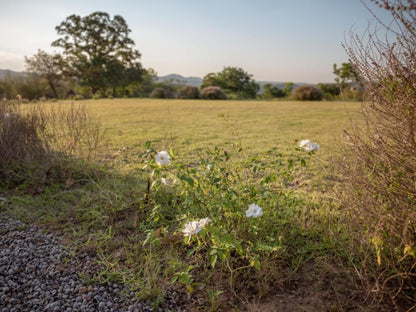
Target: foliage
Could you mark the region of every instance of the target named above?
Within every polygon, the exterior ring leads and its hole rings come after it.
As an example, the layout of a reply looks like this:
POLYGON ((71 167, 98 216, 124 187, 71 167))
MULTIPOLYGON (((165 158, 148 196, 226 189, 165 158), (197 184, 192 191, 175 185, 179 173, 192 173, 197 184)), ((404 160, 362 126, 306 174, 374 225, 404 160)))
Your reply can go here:
POLYGON ((358 82, 360 81, 359 76, 359 75, 354 68, 351 63, 342 63, 340 68, 336 66, 338 65, 334 64, 333 67, 333 72, 336 76, 335 81, 337 83, 341 97, 342 98, 343 98, 344 90, 351 86, 352 83, 358 82))
POLYGON ((140 55, 138 51, 133 49, 134 42, 128 35, 130 31, 124 19, 116 14, 112 20, 108 14, 103 12, 95 12, 87 16, 83 17, 74 14, 67 17, 66 20, 56 27, 56 32, 62 37, 52 43, 52 46, 59 47, 64 49, 63 54, 66 75, 77 78, 83 83, 90 87, 93 96, 100 90, 102 94, 105 94, 107 87, 112 87, 114 91, 115 87, 125 87, 131 82, 140 80, 142 73, 142 67, 139 61, 140 55))
POLYGON ((323 95, 323 99, 328 100, 335 100, 340 93, 340 90, 338 85, 333 83, 318 83, 318 88, 322 91, 323 95))
POLYGON ((197 99, 200 97, 200 93, 198 88, 193 86, 189 86, 187 85, 180 88, 177 93, 177 98, 182 99, 197 99))
POLYGON ((68 169, 65 164, 68 158, 76 156, 87 159, 93 155, 102 139, 102 132, 99 124, 91 119, 85 107, 72 105, 66 108, 59 106, 32 105, 28 108, 16 101, 0 102, 0 175, 2 179, 2 184, 15 184, 23 183, 40 186, 45 182, 46 177, 55 175, 59 179, 68 178, 68 169))
POLYGON ((43 51, 39 49, 37 54, 34 55, 30 58, 25 57, 26 66, 27 72, 35 74, 42 77, 46 79, 50 87, 54 97, 58 98, 57 87, 58 84, 62 78, 62 60, 59 54, 50 55, 43 51))
POLYGON ((411 311, 416 301, 414 295, 416 287, 415 278, 416 259, 415 255, 416 241, 416 195, 415 184, 416 162, 416 77, 414 69, 416 65, 416 23, 414 3, 400 0, 392 1, 371 1, 392 15, 393 22, 390 26, 378 25, 368 33, 367 42, 352 33, 347 51, 354 69, 365 83, 366 91, 366 100, 362 105, 362 113, 365 123, 355 123, 355 130, 347 134, 341 166, 342 174, 345 178, 340 189, 344 209, 348 212, 357 241, 368 248, 359 273, 371 294, 378 295, 381 300, 388 294, 394 302, 401 297, 407 299, 411 311), (384 35, 379 34, 382 28, 386 31, 384 35))
POLYGON ((234 98, 243 99, 248 98, 255 98, 259 89, 259 85, 252 79, 252 75, 245 72, 242 68, 234 67, 224 67, 223 71, 216 73, 210 73, 206 75, 203 79, 201 86, 202 89, 211 86, 216 86, 222 88, 226 92, 229 97, 234 98))
POLYGON ((159 99, 163 98, 168 99, 168 98, 172 98, 173 96, 172 92, 169 90, 163 89, 165 88, 157 87, 159 88, 155 88, 150 94, 149 97, 152 98, 159 98, 159 99))
POLYGON ((287 82, 284 89, 283 90, 285 94, 285 97, 289 97, 291 95, 294 85, 294 83, 292 82, 287 82))
POLYGON ((146 142, 146 150, 138 157, 144 161, 143 168, 148 174, 148 189, 145 201, 153 207, 147 216, 146 224, 153 226, 143 243, 145 249, 162 250, 169 245, 174 248, 182 261, 166 263, 172 282, 183 286, 191 295, 201 282, 214 285, 218 282, 210 272, 221 272, 226 275, 228 281, 227 292, 228 296, 234 291, 242 291, 241 279, 251 283, 253 293, 263 293, 263 286, 274 284, 281 277, 272 272, 282 259, 289 257, 289 244, 299 236, 308 236, 308 230, 304 229, 292 216, 298 216, 304 204, 302 200, 289 191, 288 187, 294 180, 296 175, 306 163, 304 157, 313 155, 304 153, 291 156, 284 155, 275 150, 265 151, 262 156, 255 156, 244 159, 240 162, 230 162, 231 155, 226 151, 216 147, 205 152, 200 159, 191 163, 183 162, 171 149, 169 157, 162 163, 158 162, 158 155, 167 152, 156 153, 150 142, 146 142), (262 213, 249 214, 249 206, 254 210, 259 209, 262 213), (269 277, 264 278, 266 270, 269 277), (256 283, 260 278, 263 283, 256 283))
POLYGON ((322 92, 320 90, 313 86, 304 85, 302 86, 296 87, 292 92, 291 96, 294 100, 307 101, 318 101, 322 100, 323 96, 322 92))
POLYGON ((151 68, 147 68, 149 69, 144 69, 143 72, 140 82, 135 82, 131 83, 125 88, 123 89, 124 93, 120 92, 123 96, 132 97, 149 97, 149 96, 151 92, 155 87, 156 82, 157 78, 157 73, 151 68))
POLYGON ((286 96, 285 91, 269 83, 268 83, 263 86, 263 97, 267 99, 272 98, 281 98, 286 96))
POLYGON ((227 96, 223 89, 219 87, 215 86, 209 86, 211 87, 206 87, 201 90, 200 95, 202 99, 219 100, 223 100, 227 99, 227 96))

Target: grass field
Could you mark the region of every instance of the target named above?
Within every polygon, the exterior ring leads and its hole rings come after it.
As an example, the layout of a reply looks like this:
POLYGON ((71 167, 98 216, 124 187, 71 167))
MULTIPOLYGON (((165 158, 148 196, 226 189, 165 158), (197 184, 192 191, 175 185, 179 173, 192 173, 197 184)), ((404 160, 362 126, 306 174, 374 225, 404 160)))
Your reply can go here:
POLYGON ((338 143, 359 108, 359 103, 339 102, 162 100, 137 99, 111 99, 73 102, 87 105, 93 119, 99 120, 106 131, 106 141, 99 150, 98 164, 93 165, 93 173, 84 167, 63 170, 61 179, 39 185, 25 184, 14 189, 2 190, 10 193, 7 212, 29 221, 64 230, 80 249, 94 250, 104 269, 97 278, 101 282, 123 282, 136 289, 139 297, 163 305, 163 297, 172 290, 183 294, 190 310, 259 311, 318 309, 324 307, 328 312, 362 308, 360 301, 350 303, 349 292, 358 290, 349 263, 351 258, 346 249, 351 243, 348 231, 341 220, 337 204, 331 189, 334 179, 332 156, 339 154, 338 143), (156 152, 171 149, 176 151, 167 167, 155 163, 156 152), (321 145, 318 152, 310 154, 298 148, 298 141, 308 139, 321 145), (209 217, 210 222, 188 237, 182 232, 192 222, 209 217), (246 209, 253 204, 261 208, 263 212, 255 217, 248 216, 246 209), (281 293, 283 297, 276 301, 275 292, 281 293))
POLYGON ((283 101, 222 101, 184 100, 114 99, 79 102, 85 103, 108 131, 112 151, 125 147, 142 149, 146 140, 151 140, 160 149, 175 149, 179 154, 192 157, 195 153, 208 147, 218 145, 226 147, 232 145, 241 144, 248 155, 258 153, 276 147, 283 150, 292 149, 296 145, 295 141, 308 138, 319 143, 323 155, 334 150, 334 144, 341 138, 342 130, 349 127, 349 118, 353 118, 359 104, 352 102, 305 102, 283 101))

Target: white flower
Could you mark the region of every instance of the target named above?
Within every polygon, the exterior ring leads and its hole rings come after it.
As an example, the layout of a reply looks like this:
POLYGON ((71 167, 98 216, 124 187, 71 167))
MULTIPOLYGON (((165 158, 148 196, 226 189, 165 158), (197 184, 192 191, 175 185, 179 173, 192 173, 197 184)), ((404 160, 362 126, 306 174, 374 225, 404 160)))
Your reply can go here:
POLYGON ((166 186, 170 186, 171 185, 171 181, 167 178, 163 178, 162 176, 161 181, 161 183, 166 186))
POLYGON ((318 144, 314 142, 314 143, 309 144, 304 148, 306 152, 307 151, 308 152, 317 151, 319 150, 319 146, 318 144))
POLYGON ((262 208, 257 205, 253 204, 250 204, 248 210, 246 210, 246 217, 252 217, 256 218, 263 215, 263 211, 262 208))
POLYGON ((210 222, 211 222, 211 219, 207 218, 202 218, 204 219, 200 219, 199 222, 200 227, 203 228, 210 222))
POLYGON ((184 236, 190 236, 196 234, 202 230, 201 226, 200 225, 199 221, 191 221, 187 223, 182 231, 184 234, 184 236))
POLYGON ((155 160, 157 164, 162 166, 165 165, 169 164, 170 160, 170 157, 168 152, 164 151, 160 151, 155 157, 155 160))
POLYGON ((299 147, 304 149, 307 152, 318 151, 319 149, 319 145, 316 143, 315 142, 313 143, 308 139, 300 141, 299 146, 299 147))
POLYGON ((305 139, 307 140, 301 140, 299 144, 299 147, 302 148, 303 148, 307 145, 311 143, 309 139, 305 139))

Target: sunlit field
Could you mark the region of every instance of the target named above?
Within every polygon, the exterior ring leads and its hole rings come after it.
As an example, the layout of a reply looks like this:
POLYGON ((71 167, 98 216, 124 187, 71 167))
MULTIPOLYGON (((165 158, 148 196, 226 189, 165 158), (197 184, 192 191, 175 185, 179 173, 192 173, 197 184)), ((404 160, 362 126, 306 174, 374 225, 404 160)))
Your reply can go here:
POLYGON ((247 155, 258 153, 276 147, 283 150, 292 149, 297 145, 296 141, 308 138, 321 146, 320 154, 325 155, 333 152, 336 147, 336 142, 341 139, 343 130, 348 129, 350 120, 359 107, 359 103, 353 102, 306 102, 284 101, 223 101, 177 100, 126 99, 101 100, 79 101, 91 109, 92 115, 97 117, 107 131, 111 151, 116 151, 123 148, 142 149, 146 141, 151 140, 156 148, 168 150, 172 148, 181 155, 191 157, 201 150, 218 145, 231 150, 236 146, 244 148, 247 155))

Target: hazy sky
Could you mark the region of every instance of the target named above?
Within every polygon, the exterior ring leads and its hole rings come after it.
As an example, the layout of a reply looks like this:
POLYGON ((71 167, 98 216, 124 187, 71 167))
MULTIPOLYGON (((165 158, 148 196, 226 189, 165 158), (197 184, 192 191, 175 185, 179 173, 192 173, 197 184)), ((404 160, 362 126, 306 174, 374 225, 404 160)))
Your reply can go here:
POLYGON ((50 47, 51 42, 59 38, 54 28, 72 14, 84 16, 96 11, 104 11, 112 16, 117 14, 123 17, 132 31, 130 35, 142 55, 141 61, 145 68, 153 67, 160 76, 172 73, 177 73, 186 76, 197 76, 202 77, 208 73, 221 71, 225 65, 240 67, 254 76, 256 80, 307 82, 312 83, 333 81, 332 66, 347 61, 347 55, 341 45, 349 35, 350 30, 362 35, 372 17, 359 0, 159 0, 155 1, 149 0, 71 0, 67 1, 51 0, 0 0, 0 69, 24 70, 24 56, 31 56, 41 49, 50 52, 61 50, 50 47))

